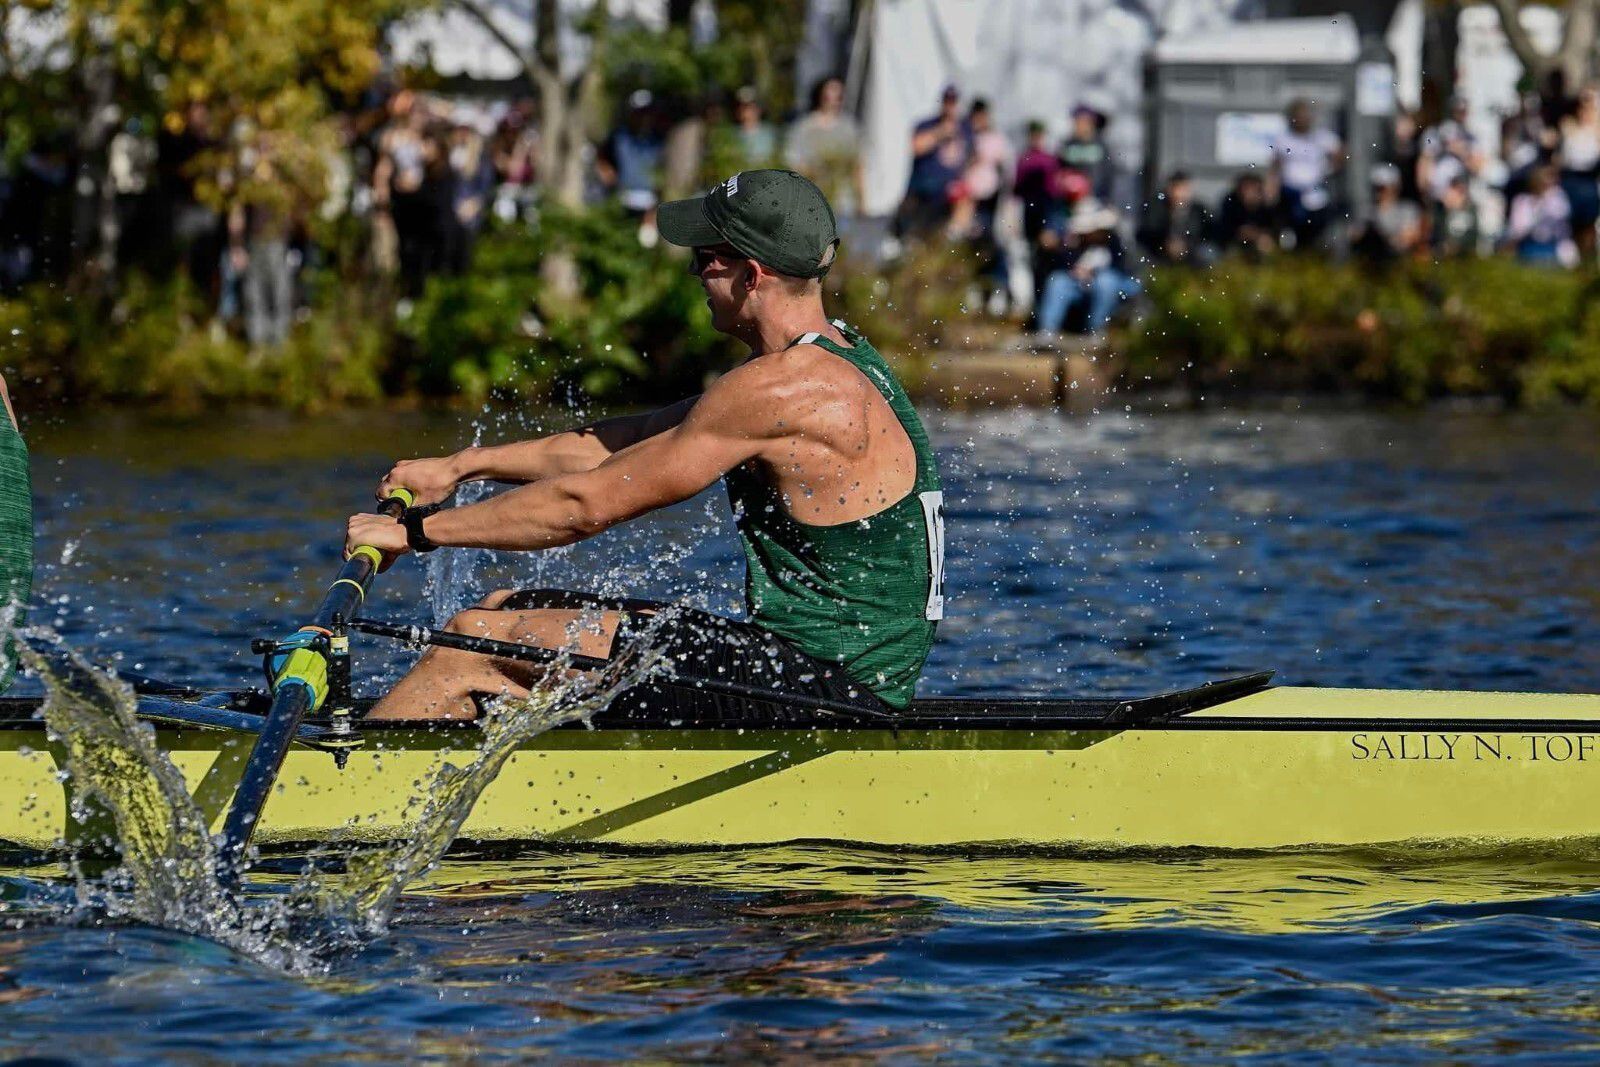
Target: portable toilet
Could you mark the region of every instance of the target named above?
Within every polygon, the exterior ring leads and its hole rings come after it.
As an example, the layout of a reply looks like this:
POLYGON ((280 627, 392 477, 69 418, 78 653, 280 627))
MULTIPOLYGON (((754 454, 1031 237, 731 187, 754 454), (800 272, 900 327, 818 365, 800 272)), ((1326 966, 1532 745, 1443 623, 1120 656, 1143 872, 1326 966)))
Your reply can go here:
POLYGON ((1301 98, 1312 103, 1318 124, 1334 131, 1343 141, 1347 158, 1342 172, 1331 181, 1336 207, 1361 218, 1370 200, 1370 174, 1390 136, 1395 104, 1395 79, 1393 61, 1380 37, 1363 41, 1350 18, 1295 18, 1236 23, 1213 31, 1161 37, 1146 56, 1146 161, 1143 189, 1147 200, 1161 190, 1167 176, 1178 169, 1192 174, 1197 197, 1214 206, 1222 199, 1239 173, 1252 168, 1267 173, 1276 141, 1287 128, 1286 111, 1291 102, 1301 98))

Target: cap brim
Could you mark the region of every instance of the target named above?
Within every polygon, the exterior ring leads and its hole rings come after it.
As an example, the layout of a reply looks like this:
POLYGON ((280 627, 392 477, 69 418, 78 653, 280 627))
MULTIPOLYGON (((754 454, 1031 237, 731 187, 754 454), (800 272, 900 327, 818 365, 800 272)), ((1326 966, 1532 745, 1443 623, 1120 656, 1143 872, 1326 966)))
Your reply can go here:
POLYGON ((710 221, 706 213, 705 196, 662 203, 658 209, 656 223, 660 237, 672 244, 685 247, 701 247, 724 243, 726 239, 710 221))

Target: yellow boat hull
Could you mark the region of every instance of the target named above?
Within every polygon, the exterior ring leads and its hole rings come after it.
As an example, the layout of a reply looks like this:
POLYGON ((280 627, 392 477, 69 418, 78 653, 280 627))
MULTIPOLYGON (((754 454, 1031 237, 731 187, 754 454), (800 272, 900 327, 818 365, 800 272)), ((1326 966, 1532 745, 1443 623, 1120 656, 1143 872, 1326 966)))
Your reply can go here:
MULTIPOLYGON (((1274 688, 1155 727, 1123 729, 854 728, 801 730, 561 729, 542 735, 515 752, 479 799, 460 836, 473 841, 553 841, 675 847, 750 846, 802 840, 834 840, 913 848, 983 845, 1091 849, 1258 849, 1314 845, 1347 846, 1412 841, 1542 842, 1600 836, 1600 696, 1448 693, 1274 688)), ((372 841, 408 836, 439 762, 470 763, 475 730, 374 732, 341 770, 328 753, 298 747, 289 753, 255 838, 257 842, 372 841)), ((98 831, 73 820, 58 751, 35 728, 0 730, 0 840, 15 846, 48 850, 80 842, 98 831)), ((218 827, 253 738, 224 732, 162 730, 160 740, 208 818, 218 827)))

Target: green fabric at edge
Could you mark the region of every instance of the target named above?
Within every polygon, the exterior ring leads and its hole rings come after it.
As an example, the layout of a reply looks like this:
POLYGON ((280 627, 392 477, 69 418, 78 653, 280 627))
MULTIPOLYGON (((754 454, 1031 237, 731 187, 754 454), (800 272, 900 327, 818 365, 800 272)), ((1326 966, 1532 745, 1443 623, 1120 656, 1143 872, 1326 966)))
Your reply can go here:
MULTIPOLYGON (((20 434, 0 406, 0 619, 16 605, 11 624, 18 627, 23 621, 22 612, 31 593, 33 558, 33 536, 31 486, 27 448, 20 434)), ((14 643, 8 638, 0 642, 0 693, 9 686, 15 674, 16 654, 14 643)))

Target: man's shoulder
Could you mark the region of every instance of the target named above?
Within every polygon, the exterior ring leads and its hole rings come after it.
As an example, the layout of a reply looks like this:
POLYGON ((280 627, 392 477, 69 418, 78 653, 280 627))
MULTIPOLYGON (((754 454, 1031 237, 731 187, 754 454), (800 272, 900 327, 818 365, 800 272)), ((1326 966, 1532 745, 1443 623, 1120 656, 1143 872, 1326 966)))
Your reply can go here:
POLYGON ((721 377, 707 390, 706 397, 713 407, 727 406, 746 411, 763 408, 794 411, 794 406, 850 396, 868 385, 854 365, 818 344, 804 341, 780 351, 767 353, 747 361, 721 377))

